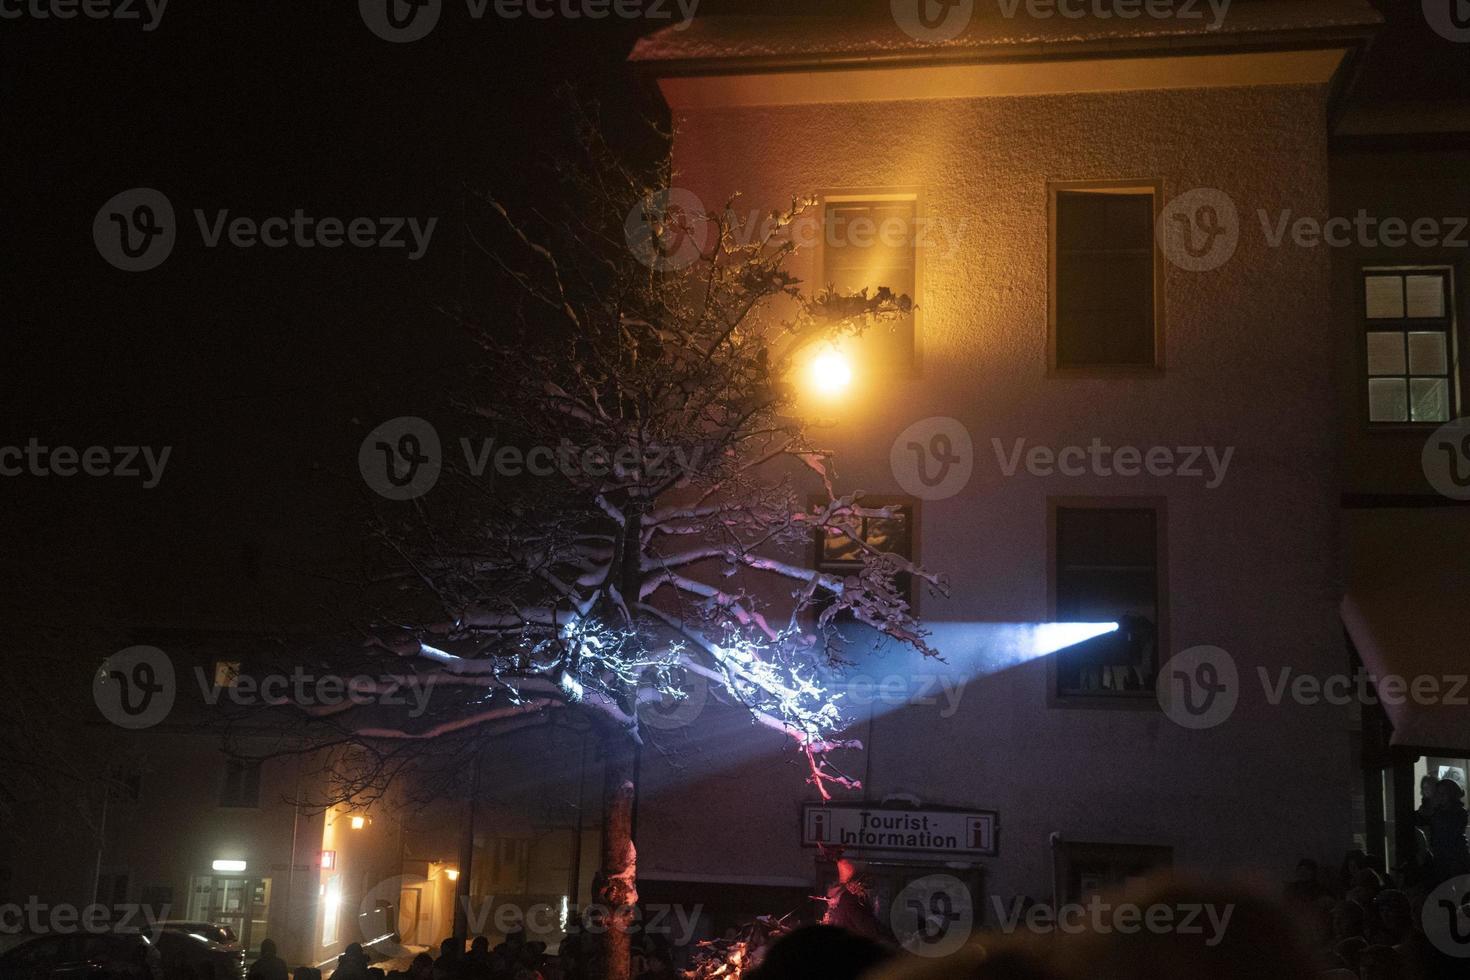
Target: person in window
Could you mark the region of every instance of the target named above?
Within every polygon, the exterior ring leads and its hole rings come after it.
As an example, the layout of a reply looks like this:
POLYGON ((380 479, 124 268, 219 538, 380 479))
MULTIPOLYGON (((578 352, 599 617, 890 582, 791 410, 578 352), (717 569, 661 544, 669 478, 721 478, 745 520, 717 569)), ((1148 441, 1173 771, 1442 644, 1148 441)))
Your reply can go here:
POLYGON ((1466 841, 1467 811, 1463 803, 1464 791, 1453 779, 1442 779, 1437 782, 1431 811, 1425 814, 1422 807, 1415 817, 1417 823, 1427 827, 1432 858, 1433 883, 1437 885, 1459 875, 1470 874, 1470 847, 1466 841))

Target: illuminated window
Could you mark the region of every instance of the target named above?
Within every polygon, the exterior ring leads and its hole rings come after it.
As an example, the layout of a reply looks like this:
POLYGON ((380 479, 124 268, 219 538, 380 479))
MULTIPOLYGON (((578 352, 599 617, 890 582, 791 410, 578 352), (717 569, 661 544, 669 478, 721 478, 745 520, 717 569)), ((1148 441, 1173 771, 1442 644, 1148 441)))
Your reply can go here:
POLYGON ((1158 366, 1158 271, 1154 246, 1155 185, 1121 183, 1095 186, 1064 184, 1051 187, 1051 367, 1055 369, 1152 368, 1158 366))
POLYGON ((241 672, 241 663, 237 661, 214 661, 214 685, 219 688, 229 688, 235 684, 241 672))
MULTIPOLYGON (((855 517, 841 526, 818 533, 816 544, 817 553, 815 566, 818 571, 843 577, 855 574, 863 568, 864 546, 880 552, 895 554, 912 561, 914 557, 914 505, 909 498, 890 498, 864 497, 863 506, 869 509, 891 509, 892 517, 855 517)), ((908 574, 895 575, 895 583, 912 608, 914 600, 912 576, 908 574)))
POLYGON ((1161 509, 1151 506, 1120 506, 1084 504, 1054 507, 1052 518, 1054 617, 1056 622, 1117 622, 1118 629, 1063 649, 1051 655, 1056 697, 1137 698, 1154 701, 1163 605, 1160 568, 1161 509))
MULTIPOLYGON (((827 200, 824 211, 823 285, 847 296, 867 289, 870 295, 885 286, 896 295, 916 298, 917 276, 916 200, 827 200)), ((865 368, 911 370, 915 363, 915 319, 911 314, 894 322, 876 325, 865 331, 857 346, 865 368)))
POLYGON ((236 807, 245 808, 259 806, 260 772, 259 764, 237 759, 225 759, 220 800, 220 807, 236 807))
POLYGON ((1459 401, 1456 374, 1457 357, 1451 276, 1448 269, 1384 270, 1366 270, 1363 275, 1368 418, 1371 423, 1440 424, 1450 420, 1459 401))

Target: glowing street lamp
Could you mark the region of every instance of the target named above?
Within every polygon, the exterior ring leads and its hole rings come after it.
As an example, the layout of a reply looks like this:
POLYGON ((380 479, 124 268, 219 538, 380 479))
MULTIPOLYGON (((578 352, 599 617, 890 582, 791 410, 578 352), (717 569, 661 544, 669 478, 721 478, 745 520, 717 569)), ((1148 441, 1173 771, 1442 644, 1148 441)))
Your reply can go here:
POLYGON ((838 395, 850 385, 853 375, 852 365, 848 357, 837 349, 829 349, 820 353, 812 360, 810 368, 810 380, 817 391, 828 397, 838 395))

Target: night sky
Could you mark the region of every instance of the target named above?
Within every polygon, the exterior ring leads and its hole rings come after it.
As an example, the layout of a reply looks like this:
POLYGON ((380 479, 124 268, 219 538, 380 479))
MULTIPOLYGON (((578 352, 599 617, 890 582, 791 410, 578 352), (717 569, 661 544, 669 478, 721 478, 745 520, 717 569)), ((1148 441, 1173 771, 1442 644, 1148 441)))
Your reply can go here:
MULTIPOLYGON (((655 88, 623 64, 634 39, 668 21, 473 20, 461 0, 447 0, 440 22, 424 40, 395 46, 371 34, 352 3, 174 2, 151 32, 138 20, 7 20, 0 30, 8 172, 3 360, 7 395, 0 443, 173 447, 162 481, 154 490, 128 478, 6 478, 5 613, 21 629, 63 625, 103 636, 121 624, 262 627, 331 621, 350 607, 368 500, 356 467, 357 446, 369 428, 394 415, 433 415, 464 374, 466 340, 435 308, 464 295, 485 272, 465 240, 460 218, 468 189, 489 191, 514 206, 531 206, 552 192, 545 157, 561 118, 553 92, 564 82, 602 103, 613 139, 637 132, 637 119, 662 113, 655 88), (399 250, 203 247, 193 211, 261 219, 301 210, 311 217, 438 218, 427 252, 412 262, 399 250), (141 185, 163 191, 178 214, 179 239, 165 263, 143 274, 118 271, 102 260, 92 240, 93 215, 114 194, 141 185)), ((1470 72, 1428 61, 1418 3, 1387 5, 1406 30, 1381 39, 1375 58, 1397 66, 1366 85, 1365 95, 1397 98, 1466 98, 1470 72)), ((851 9, 853 4, 705 2, 699 12, 775 10, 816 14, 851 9)), ((647 144, 627 137, 632 154, 647 144)))

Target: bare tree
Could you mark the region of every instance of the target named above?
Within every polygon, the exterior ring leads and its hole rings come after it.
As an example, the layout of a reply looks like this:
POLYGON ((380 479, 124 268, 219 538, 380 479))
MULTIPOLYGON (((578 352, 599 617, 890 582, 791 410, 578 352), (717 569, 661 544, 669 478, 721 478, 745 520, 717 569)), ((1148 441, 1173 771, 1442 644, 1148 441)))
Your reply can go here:
MULTIPOLYGON (((792 368, 802 350, 866 330, 886 329, 911 312, 910 300, 885 288, 843 297, 827 288, 809 292, 786 268, 797 243, 791 230, 812 218, 812 202, 799 200, 754 222, 737 216, 733 200, 710 212, 676 192, 667 162, 644 174, 619 162, 589 116, 580 116, 575 153, 556 166, 567 208, 518 216, 490 197, 471 231, 501 287, 490 314, 462 307, 449 310, 479 341, 478 381, 457 404, 462 432, 482 437, 491 454, 512 445, 525 472, 509 476, 446 464, 439 486, 419 500, 380 506, 379 538, 395 561, 396 612, 371 630, 357 667, 374 678, 373 694, 408 685, 433 688, 431 708, 412 720, 374 703, 303 707, 341 799, 361 802, 432 753, 452 772, 491 736, 542 721, 558 709, 572 709, 601 733, 605 767, 602 862, 596 900, 612 916, 601 958, 606 977, 628 976, 627 915, 637 897, 630 825, 633 747, 641 742, 639 700, 682 697, 691 682, 713 686, 802 753, 817 793, 861 785, 832 762, 832 751, 859 744, 841 737, 844 720, 820 673, 843 662, 845 619, 934 655, 899 586, 901 575, 944 591, 941 578, 864 540, 858 522, 897 514, 837 490, 831 460, 793 410, 792 368), (842 576, 820 571, 810 557, 816 535, 841 535, 861 556, 861 570, 842 576)), ((341 672, 341 660, 323 656, 320 666, 341 672)))

